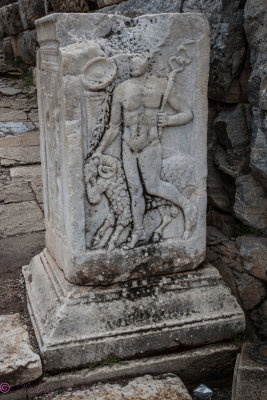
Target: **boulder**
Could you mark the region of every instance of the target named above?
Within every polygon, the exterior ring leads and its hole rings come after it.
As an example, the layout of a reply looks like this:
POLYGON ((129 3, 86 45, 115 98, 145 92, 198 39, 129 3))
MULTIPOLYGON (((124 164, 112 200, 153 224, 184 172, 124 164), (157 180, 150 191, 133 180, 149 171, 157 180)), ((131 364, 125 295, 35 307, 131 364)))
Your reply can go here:
POLYGON ((253 235, 245 235, 237 238, 237 244, 239 248, 239 252, 242 262, 245 271, 256 278, 262 281, 267 283, 267 238, 253 235))
POLYGON ((235 278, 237 291, 241 300, 243 310, 251 310, 261 303, 265 299, 266 295, 266 291, 264 283, 246 273, 241 273, 234 269, 233 273, 235 278))
POLYGON ((17 2, 5 6, 1 8, 0 9, 0 22, 1 30, 5 36, 11 36, 21 33, 19 32, 23 32, 24 28, 20 17, 19 10, 18 2, 17 2))
POLYGON ((82 13, 86 13, 90 11, 91 9, 95 8, 96 0, 50 0, 51 5, 54 12, 58 12, 73 13, 77 12, 82 13))
POLYGON ((4 59, 6 60, 10 59, 14 56, 12 44, 12 39, 11 37, 7 37, 3 39, 3 51, 4 59))
POLYGON ((19 47, 22 60, 27 64, 34 66, 36 65, 36 52, 39 46, 38 46, 36 30, 35 29, 33 30, 29 30, 22 33, 18 36, 18 45, 19 47))
POLYGON ((238 23, 224 23, 218 23, 211 27, 211 48, 210 67, 209 90, 209 98, 219 101, 225 101, 231 103, 239 101, 241 94, 241 89, 236 93, 237 87, 232 88, 233 84, 235 86, 235 81, 240 74, 241 68, 246 56, 246 44, 244 32, 242 24, 238 23))
POLYGON ((266 191, 259 181, 257 181, 252 174, 248 174, 240 177, 236 180, 236 189, 235 198, 234 211, 236 215, 244 224, 252 227, 256 229, 263 229, 267 227, 267 195, 266 191))
POLYGON ((44 0, 19 0, 19 12, 24 29, 26 30, 30 28, 34 28, 35 26, 35 20, 44 16, 45 15, 45 11, 44 0))
POLYGON ((159 0, 147 1, 139 0, 129 0, 121 2, 120 4, 105 7, 97 12, 110 13, 115 14, 113 13, 121 14, 128 17, 134 17, 146 14, 168 13, 175 12, 180 12, 181 7, 182 3, 182 0, 163 0, 165 1, 159 0))
POLYGON ((214 125, 214 129, 218 143, 214 156, 216 164, 220 170, 234 179, 249 172, 248 166, 249 162, 250 125, 251 123, 250 106, 245 104, 238 104, 236 105, 225 105, 215 120, 214 125))

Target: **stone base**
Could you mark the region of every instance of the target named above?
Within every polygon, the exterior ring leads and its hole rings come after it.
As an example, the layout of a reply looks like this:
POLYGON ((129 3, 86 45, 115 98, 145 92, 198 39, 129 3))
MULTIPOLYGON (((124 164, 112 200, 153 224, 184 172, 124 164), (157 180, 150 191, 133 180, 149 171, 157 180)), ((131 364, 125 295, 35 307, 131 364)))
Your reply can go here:
POLYGON ((234 338, 244 331, 245 325, 244 314, 217 271, 213 266, 207 265, 191 273, 186 272, 165 277, 155 277, 145 280, 136 280, 99 288, 74 285, 65 280, 64 275, 45 249, 41 254, 33 258, 29 266, 23 268, 27 291, 29 309, 42 355, 46 371, 59 370, 88 366, 92 363, 102 362, 111 357, 118 359, 129 359, 171 352, 217 342, 234 338))
POLYGON ((233 387, 232 396, 232 400, 262 400, 267 398, 267 365, 259 361, 253 360, 250 355, 253 345, 249 343, 245 343, 243 347, 240 355, 238 355, 235 368, 233 387))

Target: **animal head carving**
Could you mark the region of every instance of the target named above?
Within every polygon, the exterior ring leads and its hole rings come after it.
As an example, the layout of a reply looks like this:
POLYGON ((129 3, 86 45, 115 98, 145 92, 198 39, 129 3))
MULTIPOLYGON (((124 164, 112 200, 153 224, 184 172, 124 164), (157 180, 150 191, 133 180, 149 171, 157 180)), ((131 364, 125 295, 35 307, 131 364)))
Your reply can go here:
POLYGON ((99 204, 101 200, 103 194, 109 187, 111 183, 116 177, 116 173, 118 169, 118 161, 115 157, 108 155, 102 155, 94 154, 86 163, 84 169, 84 175, 86 186, 88 201, 93 205, 99 204))

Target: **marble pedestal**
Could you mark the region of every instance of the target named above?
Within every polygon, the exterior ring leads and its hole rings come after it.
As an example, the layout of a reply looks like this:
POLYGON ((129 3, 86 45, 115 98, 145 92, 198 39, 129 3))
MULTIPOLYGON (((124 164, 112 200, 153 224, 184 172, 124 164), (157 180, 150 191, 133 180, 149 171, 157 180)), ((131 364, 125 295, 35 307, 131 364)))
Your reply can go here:
POLYGON ((236 301, 213 266, 207 265, 193 272, 185 272, 165 277, 155 277, 116 284, 106 288, 79 286, 67 281, 46 249, 39 255, 34 257, 29 266, 23 268, 26 284, 29 308, 43 359, 45 371, 60 370, 82 367, 105 360, 111 356, 120 359, 130 359, 176 351, 231 339, 243 332, 245 325, 244 314, 236 301))

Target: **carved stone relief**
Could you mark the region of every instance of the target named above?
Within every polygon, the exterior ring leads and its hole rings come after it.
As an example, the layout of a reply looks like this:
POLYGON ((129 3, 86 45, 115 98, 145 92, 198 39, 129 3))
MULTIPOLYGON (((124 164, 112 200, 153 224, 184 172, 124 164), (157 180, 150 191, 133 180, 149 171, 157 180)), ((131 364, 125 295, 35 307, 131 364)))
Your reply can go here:
MULTIPOLYGON (((141 54, 127 54, 130 77, 110 88, 109 102, 111 107, 106 108, 101 123, 96 124, 95 131, 102 134, 95 135, 94 150, 92 154, 92 142, 86 155, 84 174, 88 202, 93 206, 100 203, 104 194, 108 201, 108 214, 92 238, 90 247, 94 249, 103 248, 113 250, 120 245, 126 250, 151 242, 161 241, 165 229, 180 213, 183 217, 183 240, 188 239, 194 230, 197 219, 197 206, 189 199, 194 190, 194 162, 188 157, 185 165, 182 155, 163 160, 161 140, 165 127, 187 125, 193 118, 193 113, 180 91, 175 79, 192 61, 185 45, 179 45, 176 55, 170 55, 164 76, 154 75, 149 71, 153 59, 141 54), (150 210, 157 210, 160 217, 159 221, 153 232, 146 227, 145 216, 150 210), (120 149, 119 158, 112 155, 107 155, 109 148, 118 136, 120 149), (127 233, 124 237, 123 243, 119 240, 122 232, 127 229, 127 233), (181 175, 176 177, 178 164, 182 167, 181 175), (165 111, 167 104, 172 109, 169 113, 165 111)), ((82 70, 82 82, 85 87, 98 92, 112 84, 118 69, 116 63, 120 62, 119 58, 95 57, 86 64, 82 70)), ((95 98, 96 94, 92 92, 90 97, 95 98)))
POLYGON ((167 14, 143 16, 135 19, 94 13, 96 14, 56 14, 47 16, 36 24, 40 44, 38 72, 38 87, 41 116, 42 159, 44 178, 46 232, 46 247, 69 281, 80 284, 103 285, 139 278, 168 274, 196 268, 205 258, 206 238, 205 226, 206 202, 206 161, 207 91, 209 56, 208 29, 205 17, 199 14, 167 14))

